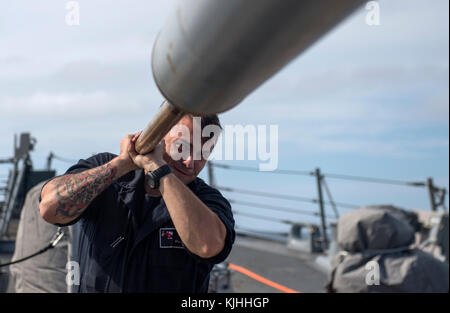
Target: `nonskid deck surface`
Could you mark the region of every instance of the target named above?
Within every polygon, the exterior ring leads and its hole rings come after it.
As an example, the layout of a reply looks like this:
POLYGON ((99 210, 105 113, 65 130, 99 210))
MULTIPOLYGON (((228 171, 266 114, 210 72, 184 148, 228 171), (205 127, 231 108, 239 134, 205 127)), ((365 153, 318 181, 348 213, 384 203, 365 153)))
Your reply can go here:
MULTIPOLYGON (((254 238, 243 236, 237 236, 236 240, 227 262, 246 269, 270 281, 299 292, 325 292, 324 288, 327 278, 327 274, 319 269, 315 265, 313 256, 303 253, 287 249, 285 244, 268 240, 254 238)), ((237 293, 279 293, 283 291, 272 286, 261 282, 239 272, 232 270, 232 279, 233 291, 237 293)), ((0 264, 10 260, 12 256, 11 254, 0 254, 0 264)), ((2 292, 13 292, 7 285, 2 287, 2 292)))
MULTIPOLYGON (((327 274, 314 265, 314 257, 305 253, 289 250, 284 244, 267 240, 238 236, 229 257, 228 256, 227 262, 244 268, 270 281, 291 289, 301 292, 325 292, 324 286, 327 280, 327 274)), ((234 292, 251 293, 275 293, 283 291, 236 271, 233 271, 232 277, 232 281, 234 292)))

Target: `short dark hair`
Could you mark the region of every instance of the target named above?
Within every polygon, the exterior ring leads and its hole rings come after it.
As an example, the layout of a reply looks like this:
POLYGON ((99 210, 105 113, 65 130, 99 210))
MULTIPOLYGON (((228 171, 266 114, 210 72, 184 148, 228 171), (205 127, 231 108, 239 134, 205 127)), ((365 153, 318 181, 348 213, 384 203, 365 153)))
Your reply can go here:
POLYGON ((203 130, 206 126, 211 125, 215 125, 219 127, 222 131, 222 127, 218 116, 216 115, 218 114, 213 114, 215 115, 205 116, 201 117, 201 129, 203 130))
MULTIPOLYGON (((223 129, 218 116, 217 114, 213 114, 215 115, 201 116, 197 116, 201 118, 201 130, 203 131, 204 128, 209 125, 215 125, 219 127, 222 132, 222 128, 223 129)), ((204 138, 211 139, 213 136, 213 134, 209 134, 209 136, 207 137, 202 137, 204 138)), ((189 116, 194 117, 198 117, 192 114, 186 114, 189 116)))
MULTIPOLYGON (((217 114, 213 114, 213 115, 202 116, 198 116, 201 117, 201 129, 203 130, 206 126, 210 125, 214 125, 218 126, 221 130, 223 129, 218 116, 217 114)), ((188 115, 192 117, 196 116, 196 115, 189 113, 185 115, 188 115)), ((160 108, 162 107, 165 102, 165 100, 162 104, 161 102, 160 108)))

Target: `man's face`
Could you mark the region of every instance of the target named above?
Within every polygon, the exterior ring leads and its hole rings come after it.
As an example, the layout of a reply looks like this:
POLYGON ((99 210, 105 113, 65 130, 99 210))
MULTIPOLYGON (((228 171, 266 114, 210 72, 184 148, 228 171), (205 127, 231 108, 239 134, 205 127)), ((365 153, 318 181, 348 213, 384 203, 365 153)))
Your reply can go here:
MULTIPOLYGON (((169 132, 164 138, 166 147, 166 152, 164 155, 164 159, 168 165, 172 168, 173 172, 183 183, 188 184, 196 178, 206 164, 207 160, 201 157, 201 146, 196 148, 200 151, 194 151, 193 130, 194 126, 192 116, 186 115, 171 129, 177 129, 177 127, 186 127, 189 131, 189 138, 183 138, 182 134, 176 131, 173 133, 169 132), (171 149, 180 152, 184 149, 185 152, 187 147, 182 145, 190 145, 190 153, 188 157, 175 160, 171 157, 171 149), (194 155, 198 155, 197 156, 194 161, 194 155)), ((202 139, 202 145, 206 139, 202 139)))

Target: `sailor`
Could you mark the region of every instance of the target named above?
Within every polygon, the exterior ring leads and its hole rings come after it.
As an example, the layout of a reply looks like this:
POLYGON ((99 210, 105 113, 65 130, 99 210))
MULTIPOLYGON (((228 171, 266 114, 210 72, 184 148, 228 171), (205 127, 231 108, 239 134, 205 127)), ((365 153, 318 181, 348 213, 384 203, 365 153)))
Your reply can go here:
MULTIPOLYGON (((208 153, 195 158, 199 153, 192 148, 195 118, 188 114, 182 118, 151 153, 144 155, 136 154, 135 145, 140 133, 126 136, 120 144, 120 155, 102 153, 80 161, 68 169, 66 173, 49 181, 41 190, 40 214, 47 222, 61 226, 76 224, 79 230, 73 244, 79 249, 74 261, 79 263, 79 283, 75 288, 75 292, 188 292, 207 293, 210 273, 214 264, 224 261, 230 253, 235 238, 234 221, 230 204, 220 193, 197 176, 206 164, 208 153), (186 156, 177 160, 172 157, 181 151, 186 156), (187 139, 182 133, 173 129, 188 129, 187 139)), ((201 118, 201 130, 210 125, 221 129, 219 118, 215 115, 201 118)), ((211 152, 217 138, 214 134, 213 138, 201 136, 203 147, 209 146, 211 152)))

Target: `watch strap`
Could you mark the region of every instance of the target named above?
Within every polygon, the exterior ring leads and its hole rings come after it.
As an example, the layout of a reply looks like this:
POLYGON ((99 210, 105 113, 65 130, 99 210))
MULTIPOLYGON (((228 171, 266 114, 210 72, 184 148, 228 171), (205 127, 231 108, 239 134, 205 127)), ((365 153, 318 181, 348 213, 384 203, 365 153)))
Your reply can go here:
POLYGON ((154 171, 149 172, 147 175, 148 175, 151 177, 155 184, 155 185, 154 189, 159 188, 159 182, 161 178, 171 173, 172 171, 169 165, 165 164, 154 171))

